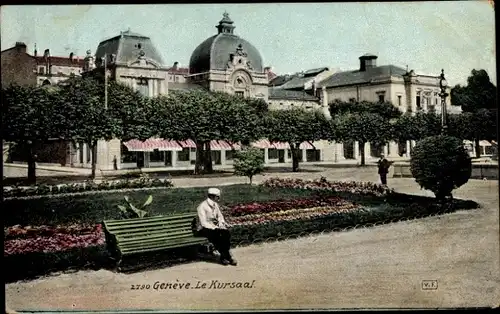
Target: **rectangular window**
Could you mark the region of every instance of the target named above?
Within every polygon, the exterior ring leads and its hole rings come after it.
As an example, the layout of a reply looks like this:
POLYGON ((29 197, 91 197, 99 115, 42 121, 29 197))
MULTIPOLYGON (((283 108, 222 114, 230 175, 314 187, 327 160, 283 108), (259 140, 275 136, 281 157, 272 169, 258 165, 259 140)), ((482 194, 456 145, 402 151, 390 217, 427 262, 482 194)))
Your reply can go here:
POLYGON ((269 149, 268 152, 268 158, 271 159, 278 159, 278 150, 276 149, 269 149))
POLYGON ((398 106, 401 106, 402 104, 402 96, 400 95, 396 96, 398 97, 398 106))
POLYGON ((385 95, 383 94, 379 94, 378 96, 379 102, 383 103, 384 101, 385 103, 385 95))
POLYGON ((45 73, 45 67, 41 66, 43 67, 39 67, 38 73, 42 75, 46 74, 45 73))
POLYGON ((226 160, 233 160, 234 158, 234 150, 227 150, 226 153, 226 160))
POLYGON ((287 149, 287 155, 288 157, 286 158, 291 159, 292 157, 292 153, 290 149, 287 149))
POLYGON ((236 91, 235 94, 235 95, 239 97, 244 98, 244 92, 240 91, 236 91))
POLYGON ((136 163, 137 161, 137 152, 130 152, 122 142, 121 147, 121 153, 120 151, 121 157, 121 163, 136 163))
POLYGON ((421 108, 421 98, 420 96, 416 96, 416 106, 419 111, 421 108))
POLYGON ((190 149, 188 148, 183 148, 183 150, 177 152, 178 156, 178 161, 189 161, 190 159, 190 149))
POLYGON ((150 152, 150 162, 163 162, 165 159, 165 155, 163 151, 158 151, 160 150, 156 149, 152 151, 154 152, 150 152))

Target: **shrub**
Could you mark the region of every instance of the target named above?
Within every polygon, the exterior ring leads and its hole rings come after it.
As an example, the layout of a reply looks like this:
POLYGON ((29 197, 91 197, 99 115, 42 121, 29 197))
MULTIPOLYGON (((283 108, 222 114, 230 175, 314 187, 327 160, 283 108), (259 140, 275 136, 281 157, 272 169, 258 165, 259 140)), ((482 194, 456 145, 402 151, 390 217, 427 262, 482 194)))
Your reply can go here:
POLYGON ((256 175, 264 171, 264 157, 260 149, 255 148, 251 147, 252 148, 247 148, 239 152, 236 152, 234 163, 234 174, 241 176, 245 176, 249 178, 249 183, 252 184, 252 178, 256 175))
POLYGON ((412 152, 410 165, 412 174, 418 184, 423 188, 432 191, 435 195, 437 199, 442 200, 451 196, 452 191, 466 183, 470 178, 472 170, 472 164, 468 153, 461 140, 457 138, 443 135, 439 135, 425 138, 417 143, 412 152))

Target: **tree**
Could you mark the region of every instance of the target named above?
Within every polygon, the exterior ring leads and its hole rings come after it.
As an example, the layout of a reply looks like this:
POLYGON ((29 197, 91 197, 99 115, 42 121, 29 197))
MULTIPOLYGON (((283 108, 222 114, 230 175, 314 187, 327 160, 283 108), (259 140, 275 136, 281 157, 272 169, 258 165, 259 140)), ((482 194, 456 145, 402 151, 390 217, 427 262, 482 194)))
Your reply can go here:
POLYGON ((326 118, 321 111, 308 111, 302 108, 294 108, 287 110, 282 110, 270 111, 265 120, 265 124, 267 132, 267 138, 272 142, 284 142, 289 144, 292 155, 292 167, 294 172, 299 171, 299 156, 300 144, 307 141, 311 142, 326 138, 325 131, 325 125, 328 125, 326 118))
POLYGON ((339 100, 335 100, 335 101, 329 104, 329 110, 332 117, 333 117, 349 113, 370 113, 377 114, 386 119, 395 119, 400 117, 403 113, 395 106, 389 102, 373 102, 363 101, 359 102, 353 101, 347 102, 343 102, 339 100))
POLYGON ((241 176, 245 176, 249 178, 249 184, 252 185, 252 178, 256 175, 264 171, 264 157, 260 149, 255 148, 251 147, 247 147, 241 151, 236 153, 234 162, 233 166, 235 170, 234 174, 241 176))
POLYGON ((496 133, 484 129, 482 119, 487 118, 491 125, 492 129, 497 129, 497 122, 496 118, 491 119, 490 114, 496 117, 498 108, 496 98, 496 86, 492 84, 486 70, 477 70, 473 69, 470 76, 468 77, 467 86, 456 85, 452 89, 450 94, 451 98, 451 105, 460 107, 464 113, 469 113, 476 116, 475 118, 469 117, 470 128, 475 131, 467 132, 474 135, 472 139, 475 143, 476 151, 476 157, 480 157, 480 147, 479 142, 496 133), (490 111, 489 115, 485 112, 490 111))
POLYGON ((143 96, 140 92, 136 91, 120 82, 112 81, 108 83, 108 99, 107 104, 109 109, 109 113, 119 128, 119 134, 115 134, 123 141, 127 141, 133 139, 144 141, 153 136, 157 133, 151 118, 156 114, 156 109, 152 106, 157 103, 143 96))
POLYGON ((50 90, 39 87, 28 87, 12 85, 2 90, 2 110, 4 123, 3 138, 4 140, 15 143, 25 154, 27 158, 28 168, 28 180, 31 184, 36 182, 36 165, 35 146, 42 145, 50 139, 57 137, 57 131, 55 113, 55 107, 58 101, 57 94, 50 90))
POLYGON ((422 187, 433 192, 438 200, 443 200, 451 195, 452 191, 466 183, 471 176, 472 166, 471 160, 465 148, 461 139, 444 135, 438 135, 425 138, 417 143, 413 150, 410 166, 411 171, 418 184, 422 187))
POLYGON ((360 112, 362 113, 354 113, 342 114, 336 118, 337 122, 338 133, 341 140, 348 141, 358 141, 361 155, 361 165, 365 165, 365 151, 364 149, 365 143, 372 143, 378 146, 386 144, 389 140, 393 138, 393 128, 389 120, 384 118, 380 114, 372 113, 360 112))
POLYGON ((122 128, 123 123, 113 116, 111 112, 119 109, 120 104, 112 101, 108 110, 105 108, 104 99, 104 85, 98 80, 92 77, 74 77, 65 81, 61 86, 61 95, 64 108, 61 108, 60 118, 62 122, 63 136, 68 140, 75 142, 83 142, 88 144, 92 153, 92 167, 91 178, 95 178, 96 174, 97 150, 97 143, 100 139, 108 141, 123 134, 122 128))
POLYGON ((452 89, 450 94, 452 106, 460 106, 463 112, 474 112, 479 109, 497 109, 496 94, 496 87, 490 80, 489 76, 485 70, 477 70, 473 69, 467 81, 467 86, 456 85, 452 89))
POLYGON ((213 140, 226 140, 232 142, 249 142, 259 138, 263 132, 262 121, 263 114, 262 102, 254 100, 251 101, 224 93, 212 92, 201 90, 172 92, 167 96, 156 99, 156 107, 160 108, 157 115, 153 119, 160 137, 176 140, 192 140, 196 143, 197 155, 195 167, 195 173, 212 172, 211 148, 209 143, 213 140))

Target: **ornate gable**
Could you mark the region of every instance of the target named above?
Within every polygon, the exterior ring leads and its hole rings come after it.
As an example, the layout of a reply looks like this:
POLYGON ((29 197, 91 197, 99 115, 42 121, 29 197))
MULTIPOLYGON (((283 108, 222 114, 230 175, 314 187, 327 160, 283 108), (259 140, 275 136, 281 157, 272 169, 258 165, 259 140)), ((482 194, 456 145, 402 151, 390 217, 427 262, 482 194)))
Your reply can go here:
POLYGON ((252 65, 250 61, 247 57, 247 53, 243 50, 242 44, 239 44, 235 52, 230 54, 229 56, 229 60, 227 64, 227 68, 231 70, 236 69, 244 69, 252 71, 253 69, 252 65))

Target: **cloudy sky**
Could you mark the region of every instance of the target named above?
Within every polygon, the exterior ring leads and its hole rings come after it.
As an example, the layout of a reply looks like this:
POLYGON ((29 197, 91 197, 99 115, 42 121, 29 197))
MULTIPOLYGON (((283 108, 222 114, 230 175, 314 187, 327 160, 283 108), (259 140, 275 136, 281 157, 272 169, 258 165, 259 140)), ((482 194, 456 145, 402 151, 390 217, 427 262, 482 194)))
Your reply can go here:
POLYGON ((266 66, 272 66, 275 73, 283 74, 325 66, 347 70, 356 69, 359 65, 358 57, 366 53, 377 54, 379 65, 392 64, 405 68, 415 69, 418 73, 438 75, 443 67, 450 84, 464 84, 472 69, 485 69, 496 84, 495 42, 494 10, 488 1, 431 1, 403 3, 330 3, 208 4, 128 5, 1 6, 1 45, 3 50, 13 46, 17 40, 28 44, 29 53, 33 53, 35 42, 39 52, 49 48, 52 55, 68 56, 71 51, 83 57, 89 48, 94 54, 99 42, 128 29, 150 37, 166 63, 170 65, 177 61, 183 66, 188 66, 190 55, 199 43, 216 33, 216 26, 226 10, 236 25, 235 33, 249 41, 260 50, 266 66))

